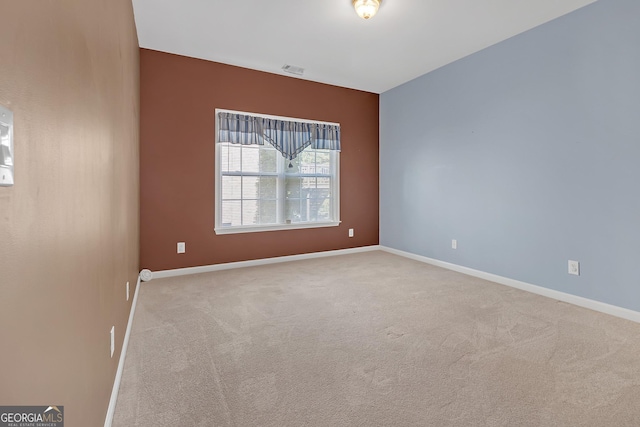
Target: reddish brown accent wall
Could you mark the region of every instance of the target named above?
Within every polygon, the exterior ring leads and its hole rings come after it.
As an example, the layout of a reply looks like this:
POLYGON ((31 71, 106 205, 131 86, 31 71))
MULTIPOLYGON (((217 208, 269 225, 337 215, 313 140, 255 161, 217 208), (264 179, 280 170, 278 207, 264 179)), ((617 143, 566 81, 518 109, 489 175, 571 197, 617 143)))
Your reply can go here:
POLYGON ((163 270, 373 245, 378 244, 379 200, 378 146, 379 95, 206 61, 141 49, 141 268, 163 270), (214 133, 216 108, 220 108, 340 123, 342 140, 341 165, 341 225, 337 227, 225 235, 215 235, 214 230, 214 133), (176 243, 186 241, 186 254, 176 254, 176 243), (355 238, 348 238, 348 228, 355 228, 355 238))
POLYGON ((125 298, 125 283, 130 280, 132 292, 138 273, 139 203, 139 52, 131 0, 81 0, 27 1, 1 0, 0 39, 3 43, 0 58, 0 103, 14 111, 15 149, 15 186, 0 188, 0 405, 64 405, 66 427, 94 427, 103 426, 131 305, 125 298), (116 347, 114 357, 110 357, 109 330, 115 325, 116 347))

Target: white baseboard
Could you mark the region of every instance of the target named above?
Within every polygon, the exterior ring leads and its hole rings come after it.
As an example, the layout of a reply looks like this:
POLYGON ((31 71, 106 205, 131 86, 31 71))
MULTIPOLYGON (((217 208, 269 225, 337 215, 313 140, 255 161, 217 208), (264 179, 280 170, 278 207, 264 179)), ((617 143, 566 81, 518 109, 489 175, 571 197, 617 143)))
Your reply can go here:
POLYGON ((395 249, 383 246, 380 246, 380 250, 429 264, 458 272, 522 290, 554 299, 621 318, 640 323, 640 312, 577 296, 501 276, 442 261, 395 249))
POLYGON ((127 349, 133 322, 138 296, 141 279, 139 275, 138 276, 128 321, 119 360, 116 374, 108 408, 105 420, 104 427, 111 427, 113 421, 117 400, 120 383, 122 378, 127 349))
POLYGON ((269 258, 254 260, 227 263, 203 266, 157 271, 153 271, 153 278, 163 278, 202 273, 232 269, 257 266, 278 263, 318 258, 349 254, 380 250, 380 245, 372 245, 363 247, 335 250, 296 255, 269 258))

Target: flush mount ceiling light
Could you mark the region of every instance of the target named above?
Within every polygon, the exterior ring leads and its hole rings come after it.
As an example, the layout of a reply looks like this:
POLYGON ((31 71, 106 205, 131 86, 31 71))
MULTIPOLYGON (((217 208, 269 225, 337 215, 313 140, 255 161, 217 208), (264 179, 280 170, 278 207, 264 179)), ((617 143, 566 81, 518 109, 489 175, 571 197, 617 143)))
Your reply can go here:
POLYGON ((381 2, 381 0, 351 0, 357 14, 363 19, 367 20, 374 16, 377 12, 381 2))

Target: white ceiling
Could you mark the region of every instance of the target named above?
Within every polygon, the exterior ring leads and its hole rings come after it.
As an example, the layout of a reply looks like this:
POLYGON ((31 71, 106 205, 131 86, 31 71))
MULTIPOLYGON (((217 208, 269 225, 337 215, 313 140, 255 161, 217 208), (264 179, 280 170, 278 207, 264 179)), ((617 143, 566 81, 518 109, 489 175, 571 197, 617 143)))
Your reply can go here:
POLYGON ((378 14, 367 22, 356 15, 349 0, 133 0, 140 47, 286 75, 281 69, 285 63, 305 68, 304 79, 377 93, 381 93, 442 66, 591 3, 596 0, 383 0, 378 14))

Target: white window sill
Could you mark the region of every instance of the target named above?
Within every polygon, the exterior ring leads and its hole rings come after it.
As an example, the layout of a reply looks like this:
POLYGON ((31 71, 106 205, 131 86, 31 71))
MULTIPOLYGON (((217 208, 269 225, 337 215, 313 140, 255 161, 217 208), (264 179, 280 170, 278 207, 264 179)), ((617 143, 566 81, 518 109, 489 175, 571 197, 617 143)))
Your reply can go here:
POLYGON ((247 233, 256 232, 279 231, 285 230, 306 229, 311 228, 334 227, 340 225, 340 221, 336 222, 310 222, 286 224, 282 224, 263 226, 265 225, 251 226, 221 227, 216 227, 214 230, 217 235, 224 234, 228 234, 247 233))

